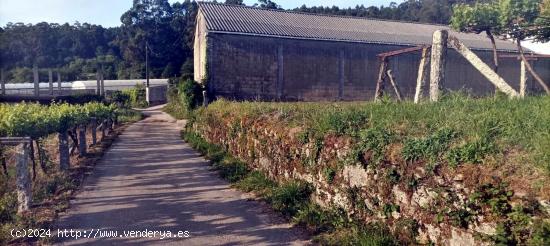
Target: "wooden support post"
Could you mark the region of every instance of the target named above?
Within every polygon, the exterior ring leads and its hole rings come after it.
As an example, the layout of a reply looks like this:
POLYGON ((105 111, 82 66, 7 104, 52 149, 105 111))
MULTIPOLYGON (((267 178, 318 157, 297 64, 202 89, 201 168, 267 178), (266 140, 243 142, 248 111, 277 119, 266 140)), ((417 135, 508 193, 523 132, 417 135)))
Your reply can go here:
POLYGON ((519 93, 512 88, 505 80, 496 73, 494 71, 490 66, 485 63, 474 53, 455 37, 450 35, 449 40, 455 50, 465 58, 471 64, 498 89, 506 94, 512 98, 519 97, 519 93))
POLYGON ((438 30, 433 33, 433 40, 431 56, 430 84, 430 99, 433 103, 439 100, 440 90, 445 82, 445 72, 447 52, 447 47, 448 31, 444 30, 438 30))
POLYGON ((95 118, 91 118, 91 122, 92 138, 92 145, 96 145, 97 143, 97 119, 95 118))
POLYGON ((18 144, 15 150, 16 168, 16 187, 18 203, 18 214, 21 214, 25 212, 29 211, 32 201, 31 186, 31 182, 30 173, 28 168, 29 150, 29 142, 26 142, 18 144))
POLYGON ((86 133, 86 125, 83 125, 79 127, 78 135, 79 145, 79 155, 81 156, 85 156, 87 153, 86 133))
POLYGON ((62 95, 62 85, 61 78, 59 70, 55 73, 57 73, 57 81, 58 91, 58 95, 62 95))
POLYGON ((386 59, 385 57, 380 59, 380 68, 376 86, 375 95, 375 101, 378 101, 380 97, 382 94, 383 86, 383 82, 386 75, 386 71, 388 63, 387 58, 386 59))
POLYGON ((49 69, 48 71, 49 81, 49 85, 48 83, 49 89, 49 94, 52 95, 53 95, 53 73, 52 69, 49 69))
POLYGON ((343 94, 345 78, 345 55, 344 50, 340 50, 338 64, 339 81, 338 92, 338 100, 343 100, 343 94))
POLYGON ((58 133, 59 147, 59 151, 60 169, 63 171, 68 170, 70 166, 70 157, 69 142, 68 135, 67 131, 63 131, 58 133))
POLYGON ((280 100, 283 98, 284 84, 284 53, 283 46, 279 45, 277 53, 277 67, 278 71, 277 78, 277 99, 280 100))
POLYGON ((424 91, 424 90, 426 83, 426 78, 428 77, 428 73, 429 69, 428 67, 430 58, 430 48, 426 47, 422 49, 422 54, 418 70, 417 82, 416 86, 416 90, 414 99, 414 103, 418 104, 422 98, 424 91))
POLYGON ((0 72, 0 83, 1 95, 5 95, 6 93, 5 82, 5 78, 4 69, 1 69, 0 72))
POLYGON ((397 84, 394 79, 393 75, 392 74, 392 70, 387 70, 387 75, 393 88, 394 88, 395 93, 397 97, 398 101, 402 101, 402 96, 397 84))
POLYGON ((522 60, 521 59, 520 78, 520 91, 519 93, 521 98, 524 98, 526 93, 527 74, 526 73, 526 65, 524 61, 522 60))
POLYGON ((34 96, 38 97, 40 95, 39 80, 38 68, 35 64, 33 67, 33 71, 34 87, 34 96))

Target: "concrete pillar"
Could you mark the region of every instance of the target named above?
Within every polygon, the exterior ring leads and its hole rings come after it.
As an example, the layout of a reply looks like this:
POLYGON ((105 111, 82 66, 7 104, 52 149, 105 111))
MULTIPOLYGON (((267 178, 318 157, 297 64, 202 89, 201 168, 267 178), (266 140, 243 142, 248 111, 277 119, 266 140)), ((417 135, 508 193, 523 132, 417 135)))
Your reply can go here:
POLYGON ((92 144, 95 145, 97 144, 97 129, 96 131, 97 125, 97 120, 96 118, 92 118, 91 120, 92 134, 92 144))
POLYGON ((100 84, 100 91, 101 89, 100 94, 101 96, 105 96, 105 92, 104 77, 104 71, 103 66, 101 66, 100 79, 101 79, 100 84))
POLYGON ((338 100, 343 100, 343 94, 345 75, 345 54, 343 50, 341 50, 339 54, 338 67, 339 78, 338 95, 338 100))
POLYGON ((52 69, 50 69, 48 70, 49 82, 49 94, 52 95, 53 95, 53 73, 52 69))
POLYGON ((86 125, 83 125, 79 127, 78 135, 79 145, 79 152, 80 156, 85 156, 87 153, 86 133, 86 125))
POLYGON ((5 78, 4 69, 1 69, 0 72, 0 85, 1 95, 5 95, 6 94, 5 83, 5 78))
POLYGON ((39 89, 40 91, 39 84, 39 79, 38 68, 35 64, 33 67, 34 89, 34 96, 38 97, 40 94, 39 89))
POLYGON ((426 84, 426 81, 429 62, 430 57, 429 56, 430 52, 429 48, 423 48, 420 62, 418 70, 417 81, 415 95, 414 99, 414 103, 419 103, 422 98, 424 92, 424 88, 426 84))
POLYGON ((283 98, 284 88, 284 53, 283 46, 279 44, 277 54, 277 72, 278 70, 277 79, 277 99, 281 100, 283 98))
POLYGON ((60 73, 61 72, 57 71, 57 77, 58 91, 58 95, 62 95, 62 85, 60 73))
POLYGON ((445 82, 445 71, 447 54, 447 50, 448 30, 438 30, 433 33, 433 40, 431 58, 430 84, 430 100, 434 102, 438 101, 441 88, 445 82))
POLYGON ((520 78, 520 97, 523 98, 525 97, 526 91, 527 76, 526 71, 526 65, 524 61, 522 60, 521 59, 520 78))
POLYGON ((96 88, 96 95, 101 95, 101 81, 99 68, 96 73, 96 83, 97 81, 96 88))
POLYGON ((62 132, 58 133, 59 146, 59 150, 60 168, 63 171, 67 170, 70 166, 70 155, 68 134, 66 130, 62 132))
POLYGON ((16 188, 18 203, 18 214, 20 214, 29 211, 30 206, 32 202, 31 186, 31 182, 30 173, 28 168, 29 150, 29 142, 18 144, 15 150, 16 168, 16 188))

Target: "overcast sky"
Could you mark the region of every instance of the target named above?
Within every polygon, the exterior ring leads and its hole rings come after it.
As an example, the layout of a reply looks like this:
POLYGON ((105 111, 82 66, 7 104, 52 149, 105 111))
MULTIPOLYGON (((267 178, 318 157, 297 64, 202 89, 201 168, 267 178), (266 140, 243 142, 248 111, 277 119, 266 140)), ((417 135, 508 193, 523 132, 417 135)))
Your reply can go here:
MULTIPOLYGON (((14 22, 35 23, 43 21, 54 23, 63 23, 67 22, 72 23, 76 21, 97 24, 107 27, 120 26, 120 16, 132 6, 132 0, 0 0, 0 26, 4 26, 9 22, 14 22)), ((363 4, 366 6, 377 5, 388 5, 392 0, 275 0, 284 8, 294 8, 305 4, 309 6, 330 6, 335 5, 341 7, 348 7, 363 4)), ((251 5, 257 1, 254 0, 245 0, 246 5, 251 5)), ((393 0, 400 3, 403 0, 393 0)), ((170 0, 172 3, 178 0, 170 0)), ((217 0, 221 2, 224 0, 217 0)))

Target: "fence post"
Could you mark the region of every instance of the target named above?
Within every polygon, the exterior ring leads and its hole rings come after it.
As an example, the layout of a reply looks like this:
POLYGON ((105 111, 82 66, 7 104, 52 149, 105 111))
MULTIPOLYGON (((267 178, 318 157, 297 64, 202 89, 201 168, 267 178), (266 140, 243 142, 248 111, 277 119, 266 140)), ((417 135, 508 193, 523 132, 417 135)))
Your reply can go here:
POLYGON ((79 142, 79 152, 80 156, 85 156, 87 152, 86 135, 86 125, 84 124, 79 127, 79 133, 78 131, 79 137, 78 136, 79 142))
POLYGON ((429 49, 430 48, 426 47, 422 49, 422 54, 418 70, 417 81, 416 90, 414 99, 414 103, 418 104, 420 101, 423 95, 424 90, 426 83, 427 73, 429 70, 428 66, 430 58, 429 55, 429 49))
POLYGON ((5 80, 4 69, 1 69, 0 72, 0 83, 1 95, 5 95, 6 93, 5 84, 5 80))
POLYGON ((101 130, 102 142, 103 140, 106 136, 105 131, 107 122, 105 119, 101 125, 101 130))
POLYGON ((92 144, 95 145, 97 144, 97 129, 96 131, 97 125, 97 120, 94 116, 92 119, 91 117, 92 137, 92 144))
POLYGON ((386 75, 386 70, 388 65, 388 61, 386 57, 382 57, 384 58, 380 59, 380 68, 378 77, 375 91, 375 95, 374 100, 377 101, 378 101, 380 96, 381 96, 383 88, 383 82, 386 75))
POLYGON ((520 97, 523 98, 525 97, 526 91, 527 74, 526 73, 526 65, 524 61, 522 60, 521 59, 520 81, 520 97))
POLYGON ((34 94, 37 98, 39 95, 39 89, 40 91, 39 84, 39 78, 38 69, 37 65, 34 65, 33 68, 34 87, 34 94))
POLYGON ((67 170, 70 166, 70 154, 69 145, 68 134, 66 130, 58 133, 59 146, 59 150, 60 168, 63 171, 67 170))
POLYGON ((28 167, 29 151, 29 142, 25 142, 17 145, 15 153, 16 157, 16 185, 18 204, 18 214, 23 213, 29 210, 32 201, 31 188, 31 182, 30 175, 28 167))
POLYGON ((438 30, 433 33, 433 40, 431 56, 430 86, 430 101, 434 102, 438 101, 440 92, 440 90, 445 82, 445 72, 447 52, 447 47, 448 31, 444 30, 438 30))

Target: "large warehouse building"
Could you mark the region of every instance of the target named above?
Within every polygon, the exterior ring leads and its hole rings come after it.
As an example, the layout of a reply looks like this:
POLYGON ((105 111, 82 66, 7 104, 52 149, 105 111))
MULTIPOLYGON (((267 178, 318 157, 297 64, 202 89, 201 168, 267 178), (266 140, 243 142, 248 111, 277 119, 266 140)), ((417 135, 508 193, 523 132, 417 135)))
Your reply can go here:
MULTIPOLYGON (((195 60, 195 80, 206 83, 210 94, 219 97, 238 99, 319 101, 324 100, 369 100, 374 96, 379 68, 377 54, 419 45, 431 44, 433 32, 439 29, 450 29, 446 26, 347 17, 319 15, 276 10, 269 10, 243 6, 208 3, 200 3, 194 44, 195 60)), ((477 95, 486 95, 494 92, 494 86, 454 50, 449 50, 444 88, 450 90, 465 90, 477 95)), ((390 58, 389 65, 404 95, 410 98, 414 93, 420 56, 420 51, 390 58)), ((485 35, 458 33, 450 31, 490 65, 492 60, 491 43, 485 35)), ((520 62, 514 58, 501 58, 499 74, 517 90, 519 86, 520 62)), ((545 81, 550 81, 550 59, 540 59, 532 62, 535 69, 545 81)), ((498 40, 497 46, 501 53, 514 53, 516 48, 513 42, 498 40)), ((527 89, 532 93, 543 89, 530 78, 527 89)))

